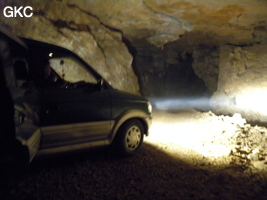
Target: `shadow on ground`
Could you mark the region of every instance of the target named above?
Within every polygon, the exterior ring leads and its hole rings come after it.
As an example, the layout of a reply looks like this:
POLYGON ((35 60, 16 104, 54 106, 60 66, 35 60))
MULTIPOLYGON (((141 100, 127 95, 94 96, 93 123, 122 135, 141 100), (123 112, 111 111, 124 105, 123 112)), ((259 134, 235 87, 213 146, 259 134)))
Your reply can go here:
MULTIPOLYGON (((264 180, 260 181, 260 174, 246 175, 238 176, 225 170, 203 169, 199 167, 190 165, 169 155, 150 144, 144 143, 142 150, 135 157, 123 158, 117 156, 108 150, 99 150, 76 154, 71 154, 59 157, 48 158, 39 160, 33 162, 25 174, 2 181, 0 192, 0 199, 7 200, 13 200, 28 199, 41 200, 54 199, 58 200, 89 199, 125 200, 170 199, 215 199, 236 199, 240 200, 245 199, 262 199, 266 198, 264 191, 266 187, 264 180)), ((228 170, 235 170, 240 171, 239 169, 231 168, 228 170)))

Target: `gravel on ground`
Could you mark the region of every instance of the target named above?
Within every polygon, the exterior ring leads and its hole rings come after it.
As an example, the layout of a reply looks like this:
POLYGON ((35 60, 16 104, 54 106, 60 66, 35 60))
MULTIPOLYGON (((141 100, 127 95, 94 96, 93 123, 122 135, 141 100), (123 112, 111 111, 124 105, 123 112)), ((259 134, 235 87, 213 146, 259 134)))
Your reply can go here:
POLYGON ((259 199, 267 199, 267 158, 267 129, 259 126, 251 126, 238 114, 231 117, 227 116, 218 116, 210 112, 200 112, 193 109, 174 111, 154 111, 154 118, 149 137, 146 137, 140 152, 136 156, 124 158, 117 156, 115 152, 108 149, 93 150, 88 152, 70 154, 35 160, 24 174, 0 180, 0 199, 5 200, 27 200, 46 200, 51 199, 60 200, 87 199, 94 200, 105 199, 109 200, 164 199, 172 200, 201 199, 227 200, 236 199, 240 200, 259 199))

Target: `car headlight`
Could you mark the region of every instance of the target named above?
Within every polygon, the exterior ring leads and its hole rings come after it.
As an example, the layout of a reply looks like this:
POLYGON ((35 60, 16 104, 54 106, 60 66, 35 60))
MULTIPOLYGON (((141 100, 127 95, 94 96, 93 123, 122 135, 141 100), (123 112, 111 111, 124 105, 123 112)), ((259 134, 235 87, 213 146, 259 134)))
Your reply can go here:
POLYGON ((147 102, 148 110, 149 113, 152 113, 152 104, 149 102, 147 102))

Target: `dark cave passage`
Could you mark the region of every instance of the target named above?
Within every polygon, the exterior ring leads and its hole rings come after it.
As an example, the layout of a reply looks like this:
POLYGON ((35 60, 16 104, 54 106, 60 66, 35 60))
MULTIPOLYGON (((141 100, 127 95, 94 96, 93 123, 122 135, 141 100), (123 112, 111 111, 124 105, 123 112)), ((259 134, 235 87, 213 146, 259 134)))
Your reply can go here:
POLYGON ((193 60, 192 55, 188 54, 185 59, 180 59, 178 64, 173 64, 169 65, 166 71, 163 84, 164 84, 164 96, 169 97, 169 96, 188 97, 203 96, 207 88, 206 87, 204 81, 197 76, 194 71, 192 66, 193 60))
POLYGON ((173 49, 169 49, 163 50, 156 47, 142 47, 137 48, 133 47, 129 41, 124 41, 133 57, 133 63, 132 65, 135 73, 138 79, 140 89, 140 93, 144 96, 149 97, 159 97, 163 98, 174 97, 181 97, 186 98, 203 97, 207 90, 207 88, 203 80, 197 76, 192 66, 193 64, 193 58, 192 54, 187 53, 183 55, 173 49))

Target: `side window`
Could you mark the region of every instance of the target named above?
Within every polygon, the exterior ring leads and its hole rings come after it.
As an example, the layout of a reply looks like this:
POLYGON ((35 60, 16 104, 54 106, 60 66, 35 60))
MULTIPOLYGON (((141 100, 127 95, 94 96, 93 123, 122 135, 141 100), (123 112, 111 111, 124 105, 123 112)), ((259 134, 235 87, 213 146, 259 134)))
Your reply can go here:
POLYGON ((60 53, 49 53, 49 58, 45 61, 44 66, 44 70, 45 84, 48 86, 53 87, 70 89, 89 86, 90 85, 96 85, 97 81, 95 77, 86 69, 83 63, 73 56, 71 55, 67 55, 63 53, 59 52, 60 53))
POLYGON ((81 65, 81 63, 71 57, 61 57, 57 58, 53 58, 49 59, 49 63, 52 69, 63 79, 68 82, 73 83, 81 82, 90 83, 96 84, 97 82, 95 78, 81 65))

